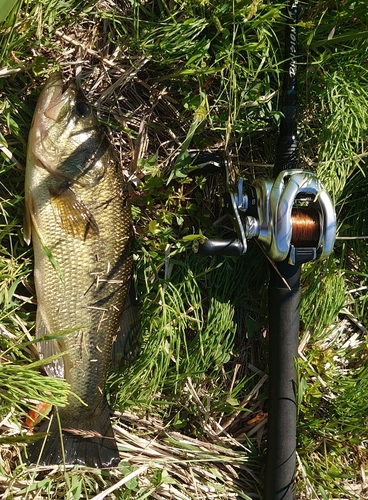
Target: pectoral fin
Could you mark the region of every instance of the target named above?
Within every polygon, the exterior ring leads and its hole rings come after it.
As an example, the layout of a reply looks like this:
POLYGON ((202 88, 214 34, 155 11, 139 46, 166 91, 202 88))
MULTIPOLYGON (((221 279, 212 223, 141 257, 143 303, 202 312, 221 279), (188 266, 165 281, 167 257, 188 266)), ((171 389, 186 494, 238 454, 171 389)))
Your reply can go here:
POLYGON ((55 217, 62 228, 69 234, 76 238, 84 240, 88 238, 99 236, 99 229, 96 221, 89 209, 77 195, 70 186, 66 185, 58 192, 50 189, 50 193, 51 201, 55 217))
POLYGON ((125 301, 124 307, 120 316, 118 330, 112 348, 112 362, 114 370, 119 370, 125 367, 135 359, 139 352, 141 337, 141 320, 139 306, 137 296, 136 296, 134 283, 132 282, 125 301))
MULTIPOLYGON (((44 368, 47 374, 52 377, 63 378, 64 376, 64 364, 60 348, 56 339, 51 339, 47 340, 41 340, 37 344, 38 351, 41 359, 45 359, 57 355, 61 355, 50 362, 45 364, 44 368)), ((37 338, 42 338, 46 336, 50 336, 51 333, 44 320, 42 314, 42 309, 40 306, 37 311, 36 322, 36 334, 37 338)))

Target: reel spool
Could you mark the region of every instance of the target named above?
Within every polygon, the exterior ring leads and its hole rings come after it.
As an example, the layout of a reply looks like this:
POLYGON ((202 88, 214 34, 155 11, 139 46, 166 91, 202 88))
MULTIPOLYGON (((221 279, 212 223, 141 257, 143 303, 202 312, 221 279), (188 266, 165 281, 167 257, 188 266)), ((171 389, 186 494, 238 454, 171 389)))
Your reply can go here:
POLYGON ((319 212, 313 208, 308 207, 292 208, 291 220, 292 226, 291 244, 295 247, 318 247, 321 230, 321 222, 319 212))

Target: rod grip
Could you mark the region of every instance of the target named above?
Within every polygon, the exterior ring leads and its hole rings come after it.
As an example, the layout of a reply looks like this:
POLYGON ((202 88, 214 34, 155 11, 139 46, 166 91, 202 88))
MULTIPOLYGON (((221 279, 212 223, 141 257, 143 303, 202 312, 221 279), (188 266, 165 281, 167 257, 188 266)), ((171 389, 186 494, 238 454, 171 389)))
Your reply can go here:
POLYGON ((294 481, 296 462, 296 428, 297 406, 297 380, 295 362, 298 351, 298 344, 300 301, 300 266, 292 266, 285 262, 281 262, 276 265, 285 282, 271 266, 271 277, 268 296, 269 304, 269 372, 268 429, 267 434, 268 445, 265 481, 265 493, 264 500, 295 500, 295 488, 294 481))

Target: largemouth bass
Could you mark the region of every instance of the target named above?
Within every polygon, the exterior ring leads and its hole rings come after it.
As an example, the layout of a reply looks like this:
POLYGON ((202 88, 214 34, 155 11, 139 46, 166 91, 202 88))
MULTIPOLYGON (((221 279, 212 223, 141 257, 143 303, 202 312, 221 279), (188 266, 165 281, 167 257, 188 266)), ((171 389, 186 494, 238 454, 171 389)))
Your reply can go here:
MULTIPOLYGON (((46 440, 40 440, 28 445, 28 462, 41 464, 74 463, 97 467, 115 466, 119 459, 118 450, 114 438, 104 390, 114 338, 118 347, 126 347, 130 340, 128 330, 137 331, 138 314, 129 301, 129 289, 132 272, 132 251, 133 235, 127 185, 112 148, 99 126, 91 107, 74 82, 64 90, 61 74, 55 73, 50 78, 40 94, 29 136, 27 159, 25 191, 26 208, 24 237, 27 242, 33 241, 35 266, 34 275, 37 299, 36 332, 41 360, 58 355, 44 366, 47 374, 56 377, 64 377, 70 385, 72 393, 66 407, 55 409, 51 423, 47 421, 40 430, 48 432, 46 440), (42 337, 51 336, 55 337, 42 341, 42 337)), ((115 351, 115 359, 122 355, 115 351)))

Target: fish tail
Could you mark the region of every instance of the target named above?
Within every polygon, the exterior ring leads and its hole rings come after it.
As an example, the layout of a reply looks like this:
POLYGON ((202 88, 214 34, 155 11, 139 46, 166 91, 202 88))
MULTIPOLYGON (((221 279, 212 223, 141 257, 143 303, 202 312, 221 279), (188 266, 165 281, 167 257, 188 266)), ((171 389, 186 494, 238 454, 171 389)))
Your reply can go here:
POLYGON ((99 468, 115 467, 119 461, 119 454, 110 419, 109 409, 107 403, 102 413, 86 417, 82 414, 79 421, 72 421, 55 411, 52 416, 52 421, 48 420, 42 423, 39 430, 40 433, 47 433, 46 437, 32 442, 28 445, 25 459, 28 464, 50 465, 59 464, 76 464, 99 468))

